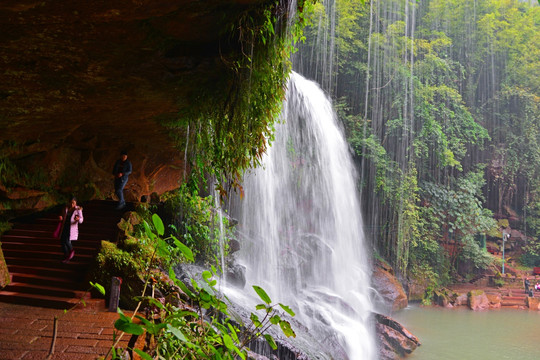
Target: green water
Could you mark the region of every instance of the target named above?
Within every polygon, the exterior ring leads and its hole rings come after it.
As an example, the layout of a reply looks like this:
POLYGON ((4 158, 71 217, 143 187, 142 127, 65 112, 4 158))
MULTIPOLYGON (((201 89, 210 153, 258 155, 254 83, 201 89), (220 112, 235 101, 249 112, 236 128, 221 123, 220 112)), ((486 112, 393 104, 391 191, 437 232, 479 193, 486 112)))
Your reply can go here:
POLYGON ((475 312, 465 308, 451 309, 411 306, 391 316, 417 336, 422 344, 406 359, 417 360, 483 360, 487 359, 492 360, 506 359, 517 360, 540 360, 540 311, 518 310, 494 310, 475 312))

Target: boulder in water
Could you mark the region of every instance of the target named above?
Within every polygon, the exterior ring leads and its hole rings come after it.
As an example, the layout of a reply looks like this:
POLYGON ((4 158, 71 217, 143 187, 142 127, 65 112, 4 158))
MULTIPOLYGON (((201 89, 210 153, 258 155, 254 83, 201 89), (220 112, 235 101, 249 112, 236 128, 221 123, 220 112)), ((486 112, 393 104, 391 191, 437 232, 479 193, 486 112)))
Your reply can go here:
POLYGON ((240 243, 239 241, 235 239, 231 239, 230 241, 229 239, 229 254, 233 254, 240 250, 240 243))
POLYGON ((527 304, 529 309, 532 310, 540 310, 540 298, 531 297, 527 297, 527 304))
POLYGON ((374 267, 372 277, 372 282, 374 287, 385 301, 391 308, 392 311, 400 310, 408 306, 408 299, 402 285, 394 275, 393 269, 380 261, 377 261, 374 267))
POLYGON ((459 293, 453 305, 456 306, 463 306, 468 305, 468 297, 467 293, 459 293))
POLYGON ((389 317, 379 314, 375 314, 375 324, 379 345, 379 360, 389 360, 400 359, 414 351, 421 344, 418 338, 397 322, 389 317))
POLYGON ((241 288, 241 289, 245 287, 246 281, 246 275, 245 277, 246 268, 245 266, 238 264, 234 264, 229 266, 226 277, 227 277, 227 282, 236 287, 241 288))
POLYGON ((480 290, 473 290, 468 293, 468 305, 471 310, 485 310, 489 308, 489 301, 484 291, 480 290))
POLYGON ((496 309, 501 307, 502 305, 502 297, 500 293, 496 293, 498 294, 486 294, 487 297, 489 302, 489 308, 496 309))

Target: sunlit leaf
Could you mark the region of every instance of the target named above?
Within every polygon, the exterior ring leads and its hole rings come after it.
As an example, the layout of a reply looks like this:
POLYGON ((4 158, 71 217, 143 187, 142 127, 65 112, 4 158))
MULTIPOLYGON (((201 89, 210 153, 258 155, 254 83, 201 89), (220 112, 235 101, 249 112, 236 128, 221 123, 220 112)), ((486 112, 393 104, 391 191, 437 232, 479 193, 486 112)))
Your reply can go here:
POLYGON ((177 239, 175 239, 174 243, 176 247, 180 250, 186 259, 192 262, 194 261, 194 257, 192 252, 190 248, 185 245, 177 239))
POLYGON ((236 347, 233 341, 229 335, 225 334, 223 334, 223 338, 224 344, 229 350, 233 350, 236 347))
POLYGON ((283 304, 279 303, 279 305, 283 310, 289 314, 289 315, 294 317, 295 315, 295 314, 292 309, 289 309, 291 308, 283 304))
POLYGON ((296 335, 291 326, 289 322, 282 320, 279 324, 284 334, 288 337, 296 337, 296 335))
POLYGON ((101 294, 101 295, 105 296, 105 290, 103 286, 97 283, 90 282, 90 285, 100 292, 101 294))
POLYGON ((164 225, 161 219, 157 214, 153 214, 152 216, 152 220, 155 228, 158 234, 161 236, 164 234, 164 225))
POLYGON ((126 333, 135 335, 139 335, 143 334, 144 331, 143 327, 142 327, 138 324, 133 323, 130 319, 122 315, 120 319, 116 320, 114 324, 115 328, 126 333))
POLYGON ((261 327, 262 324, 261 323, 259 320, 258 316, 252 313, 251 314, 250 319, 256 328, 261 327))
POLYGON ((272 336, 268 334, 264 334, 264 336, 266 340, 270 346, 273 350, 277 350, 277 343, 276 345, 275 341, 272 336))
POLYGON ((269 304, 271 303, 271 299, 270 298, 267 294, 261 287, 254 285, 253 286, 253 287, 256 292, 259 296, 265 303, 269 304))
POLYGON ((281 319, 278 315, 275 315, 270 318, 270 322, 274 325, 278 324, 279 323, 281 319))
POLYGON ((174 327, 170 324, 167 324, 167 330, 180 340, 186 342, 187 340, 185 336, 179 329, 174 327))

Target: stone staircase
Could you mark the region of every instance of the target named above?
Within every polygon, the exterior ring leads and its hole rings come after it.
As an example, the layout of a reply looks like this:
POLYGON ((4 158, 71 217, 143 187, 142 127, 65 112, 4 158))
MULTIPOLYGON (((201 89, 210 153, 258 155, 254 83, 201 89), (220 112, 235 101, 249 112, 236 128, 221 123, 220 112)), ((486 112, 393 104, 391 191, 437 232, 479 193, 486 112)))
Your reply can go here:
POLYGON ((39 217, 21 219, 14 224, 13 229, 3 234, 0 241, 12 283, 0 292, 0 301, 5 302, 61 309, 69 309, 83 299, 87 302, 91 299, 87 291, 90 286, 86 279, 87 272, 100 248, 101 240, 110 240, 115 241, 117 236, 117 224, 122 216, 122 211, 115 210, 116 203, 112 201, 93 200, 83 205, 84 222, 79 225, 79 240, 73 242, 76 256, 68 263, 62 263, 63 255, 60 245, 60 240, 52 237, 58 222, 58 213, 53 211, 46 213, 39 217))
POLYGON ((504 288, 500 289, 501 299, 501 306, 504 307, 527 306, 526 298, 527 300, 527 295, 525 292, 524 288, 519 288, 504 288))

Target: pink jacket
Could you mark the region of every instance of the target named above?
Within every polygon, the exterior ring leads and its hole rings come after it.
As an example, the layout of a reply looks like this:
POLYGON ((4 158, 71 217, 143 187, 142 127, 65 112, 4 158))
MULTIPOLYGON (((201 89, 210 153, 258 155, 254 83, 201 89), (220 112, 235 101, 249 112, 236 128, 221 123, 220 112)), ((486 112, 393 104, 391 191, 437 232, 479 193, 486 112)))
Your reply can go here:
MULTIPOLYGON (((80 207, 76 207, 70 219, 70 241, 74 241, 78 239, 79 230, 78 232, 78 224, 84 223, 83 222, 83 215, 82 208, 80 207), (75 221, 75 215, 79 215, 79 220, 75 221)), ((65 208, 64 213, 64 218, 67 214, 69 208, 65 208)))

